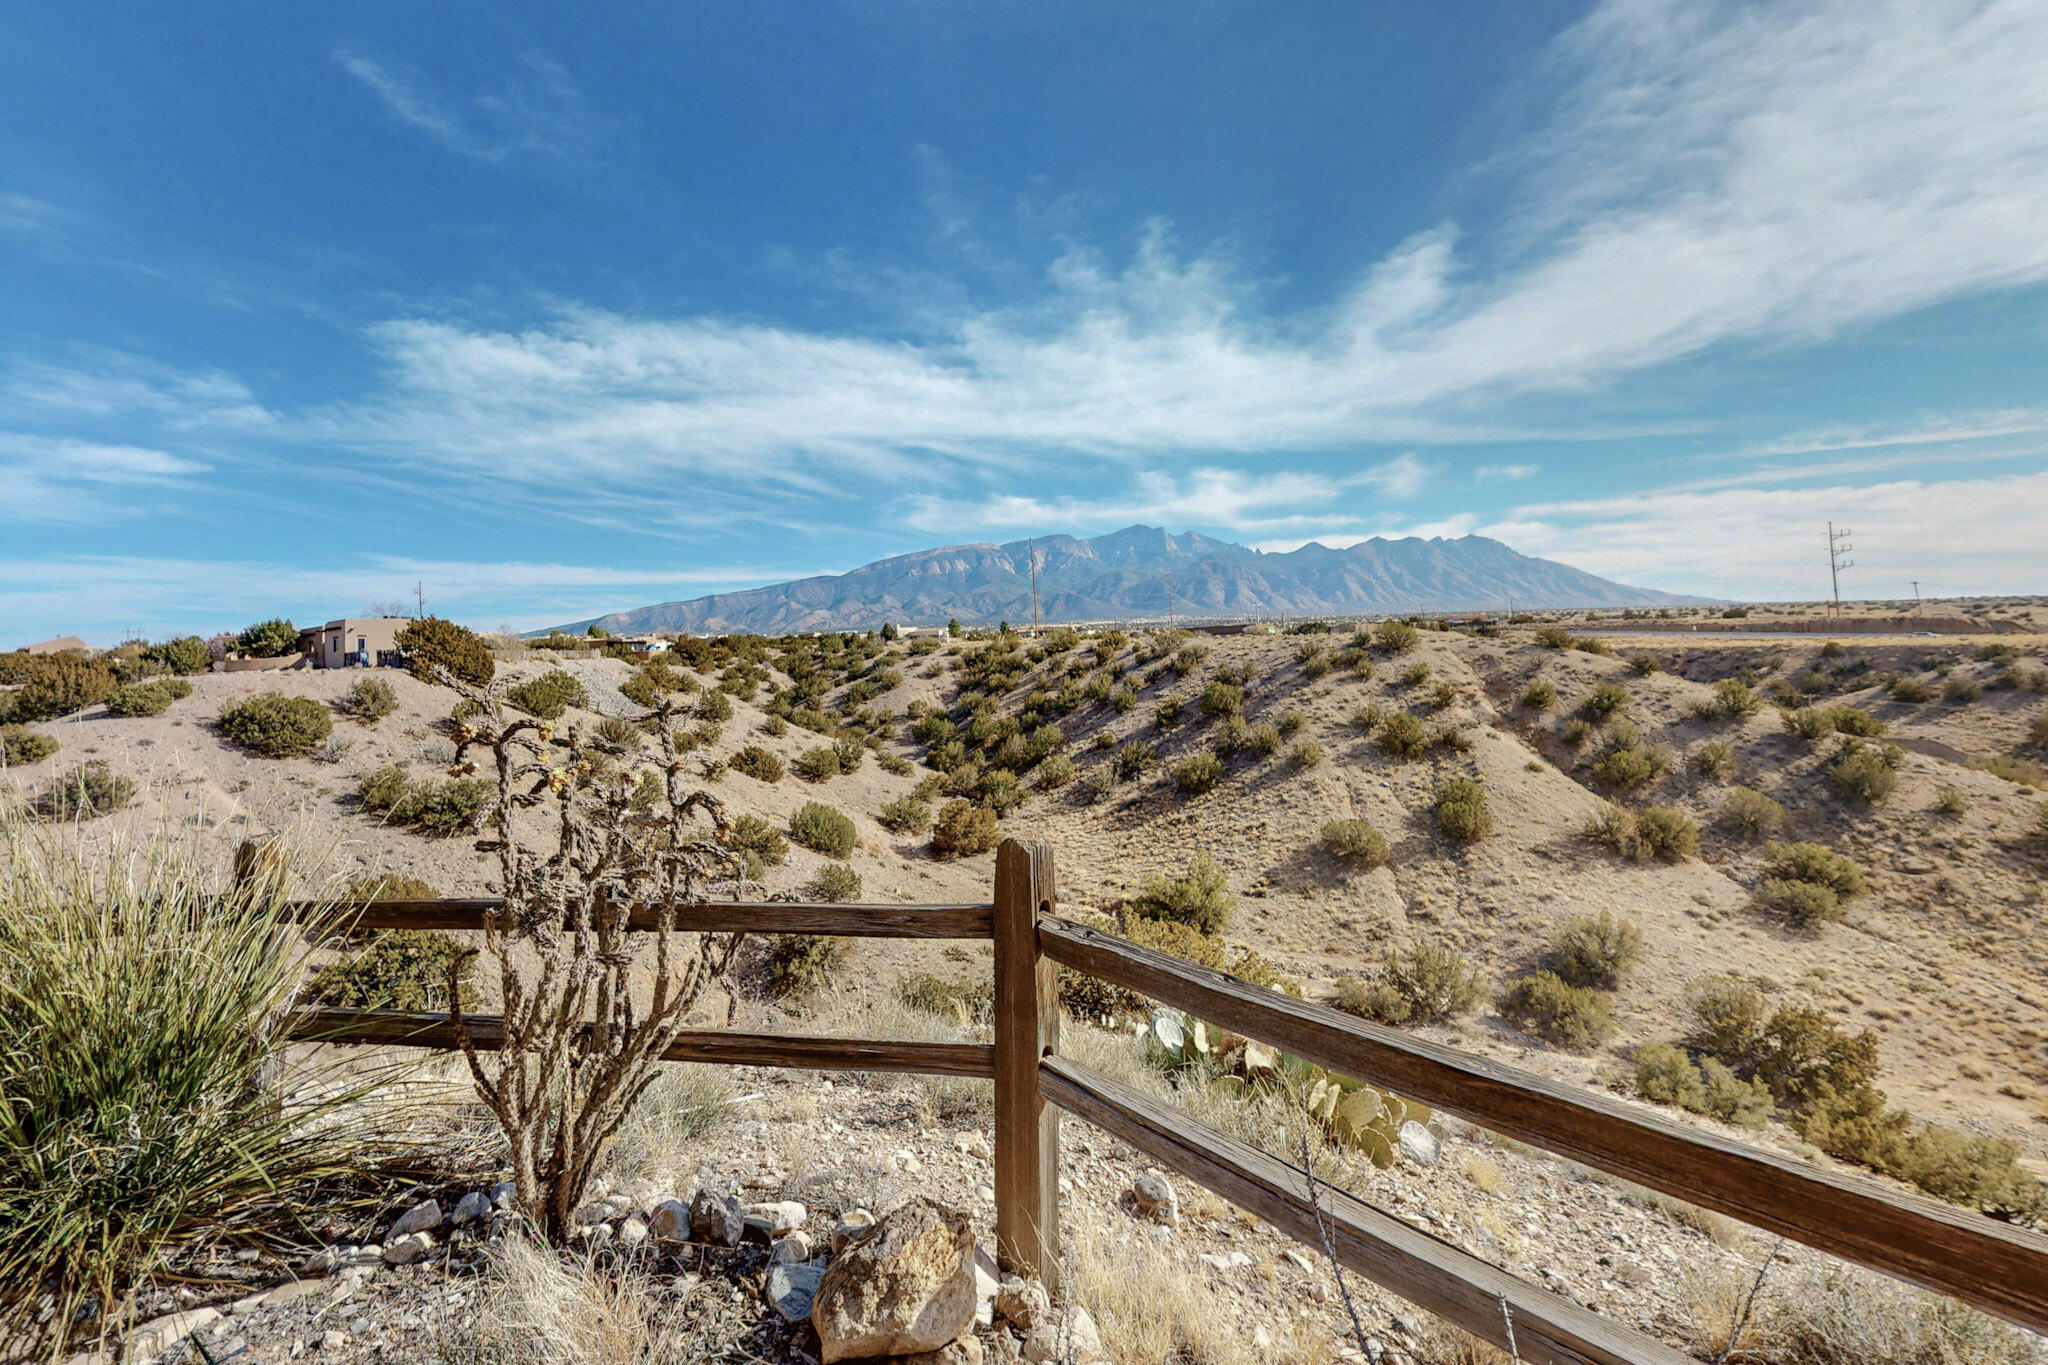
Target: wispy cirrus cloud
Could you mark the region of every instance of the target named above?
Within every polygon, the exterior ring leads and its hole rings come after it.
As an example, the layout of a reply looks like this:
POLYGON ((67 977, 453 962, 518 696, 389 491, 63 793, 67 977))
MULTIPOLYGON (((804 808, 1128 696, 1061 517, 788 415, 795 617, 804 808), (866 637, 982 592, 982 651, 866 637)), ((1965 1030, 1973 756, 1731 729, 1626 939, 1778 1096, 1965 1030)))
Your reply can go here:
POLYGON ((79 522, 137 515, 159 503, 164 489, 207 473, 207 463, 154 448, 93 442, 0 431, 0 522, 79 522))
POLYGON ((393 59, 342 46, 333 53, 334 62, 380 102, 389 115, 459 155, 494 164, 522 157, 564 160, 598 154, 623 127, 621 121, 596 111, 562 66, 541 53, 527 53, 498 89, 457 98, 442 90, 426 74, 393 59))

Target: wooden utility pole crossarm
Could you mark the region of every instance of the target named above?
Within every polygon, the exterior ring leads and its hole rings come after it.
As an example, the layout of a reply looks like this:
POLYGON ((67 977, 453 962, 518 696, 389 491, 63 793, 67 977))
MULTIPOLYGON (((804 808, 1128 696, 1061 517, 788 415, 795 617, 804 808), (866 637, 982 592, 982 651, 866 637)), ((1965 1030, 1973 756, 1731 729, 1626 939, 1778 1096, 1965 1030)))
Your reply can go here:
POLYGON ((1039 1088, 1039 1061, 1058 1050, 1057 967, 1038 952, 1037 923, 1040 914, 1051 914, 1056 903, 1054 858, 1051 846, 1007 840, 997 850, 994 900, 995 1148, 996 1233, 998 1262, 1002 1270, 1037 1276, 1055 1290, 1058 1277, 1058 1111, 1045 1103, 1039 1088))

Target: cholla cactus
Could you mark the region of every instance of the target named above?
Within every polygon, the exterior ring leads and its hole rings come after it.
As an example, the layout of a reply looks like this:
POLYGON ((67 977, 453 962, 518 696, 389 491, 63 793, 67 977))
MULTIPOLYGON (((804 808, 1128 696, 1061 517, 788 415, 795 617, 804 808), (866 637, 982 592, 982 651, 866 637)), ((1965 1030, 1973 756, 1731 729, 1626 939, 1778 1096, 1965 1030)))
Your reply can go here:
POLYGON ((577 729, 505 712, 501 687, 472 685, 441 670, 436 679, 473 703, 477 713, 456 729, 458 775, 475 773, 477 750, 495 767, 496 792, 478 814, 479 848, 498 857, 503 905, 485 917, 483 954, 496 963, 504 1015, 505 1041, 494 1059, 479 1053, 464 1019, 455 968, 450 975, 450 1015, 478 1090, 507 1135, 520 1205, 545 1238, 562 1239, 596 1160, 646 1086, 706 988, 730 969, 742 935, 677 935, 674 908, 741 881, 743 858, 725 843, 729 822, 717 798, 685 786, 692 769, 673 732, 688 710, 667 697, 649 717, 659 741, 659 790, 651 803, 637 773, 584 746, 577 729), (652 932, 628 932, 636 905, 657 911, 652 932))

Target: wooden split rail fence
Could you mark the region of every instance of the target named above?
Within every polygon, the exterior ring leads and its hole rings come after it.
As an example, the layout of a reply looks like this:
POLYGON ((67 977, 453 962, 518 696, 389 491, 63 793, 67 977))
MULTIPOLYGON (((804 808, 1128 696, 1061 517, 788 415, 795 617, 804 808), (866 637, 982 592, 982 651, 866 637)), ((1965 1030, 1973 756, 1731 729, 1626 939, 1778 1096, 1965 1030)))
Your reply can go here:
MULTIPOLYGON (((994 1081, 996 1237, 1000 1265, 1055 1279, 1059 1270, 1059 1113, 1093 1123, 1172 1170, 1312 1246, 1327 1241, 1346 1268, 1501 1348, 1513 1340, 1524 1361, 1678 1365, 1691 1357, 1487 1262, 1355 1196, 1323 1186, 1314 1205, 1301 1171, 1060 1054, 1056 976, 1061 967, 1114 983, 1209 1022, 1459 1116, 1495 1132, 1959 1300, 2036 1332, 2048 1332, 2048 1236, 1681 1126, 1608 1098, 1249 984, 1058 916, 1052 849, 1008 840, 997 851, 993 903, 945 906, 700 903, 676 910, 674 930, 994 941, 994 1044, 942 1044, 708 1031, 683 1034, 669 1060, 811 1069, 906 1072, 984 1078, 994 1081)), ((294 1027, 307 1040, 455 1048, 454 1028, 440 1014, 309 1009, 294 1027)), ((492 900, 370 901, 343 908, 355 928, 480 929, 492 900)), ((470 1017, 471 1036, 490 1047, 501 1037, 501 1020, 470 1017)), ((638 910, 636 928, 657 928, 655 912, 638 910)))

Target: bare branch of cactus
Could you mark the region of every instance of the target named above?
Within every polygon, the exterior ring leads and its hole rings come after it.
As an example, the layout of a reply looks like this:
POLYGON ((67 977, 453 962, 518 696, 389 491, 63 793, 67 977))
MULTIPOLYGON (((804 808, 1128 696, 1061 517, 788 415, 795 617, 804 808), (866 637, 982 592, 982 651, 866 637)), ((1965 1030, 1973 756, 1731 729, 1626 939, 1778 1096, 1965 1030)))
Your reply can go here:
POLYGON ((495 964, 503 1004, 504 1040, 494 1058, 480 1053, 466 1027, 455 972, 450 977, 450 1017, 479 1094, 506 1132, 520 1205, 544 1238, 562 1240, 598 1159, 707 989, 731 969, 743 934, 677 935, 673 910, 723 884, 738 892, 745 863, 727 843, 729 821, 718 799, 688 786, 692 761, 676 739, 676 726, 694 710, 667 697, 648 717, 658 738, 657 782, 588 744, 578 728, 506 713, 503 684, 476 686, 440 668, 435 679, 471 703, 475 714, 455 726, 458 776, 476 772, 475 751, 495 770, 495 793, 478 813, 479 848, 497 854, 503 905, 485 918, 483 955, 495 964), (645 967, 627 927, 636 904, 660 909, 645 967))

